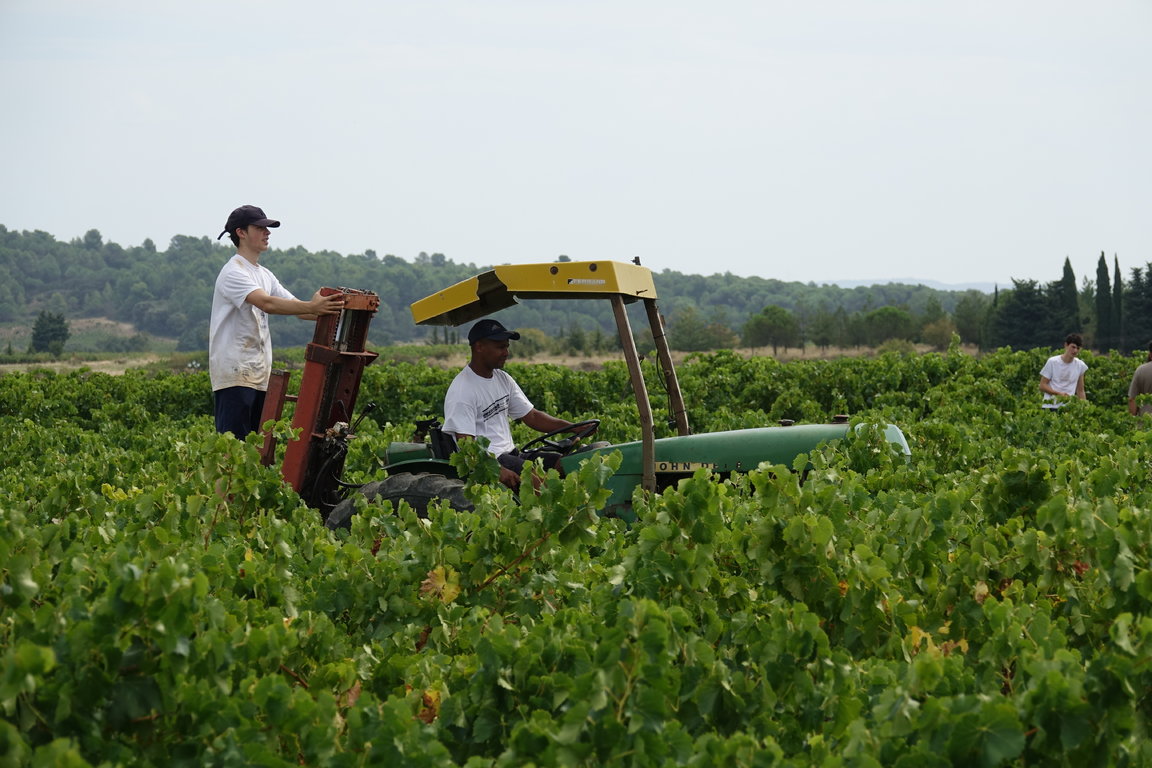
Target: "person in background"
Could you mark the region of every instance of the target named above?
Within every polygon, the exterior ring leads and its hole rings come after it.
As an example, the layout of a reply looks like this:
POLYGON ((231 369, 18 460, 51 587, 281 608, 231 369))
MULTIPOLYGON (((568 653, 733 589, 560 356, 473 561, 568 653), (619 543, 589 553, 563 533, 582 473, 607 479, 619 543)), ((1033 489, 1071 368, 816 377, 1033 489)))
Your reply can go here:
POLYGON ((1152 394, 1152 343, 1149 343, 1146 362, 1137 367, 1131 381, 1128 394, 1128 410, 1131 415, 1144 414, 1152 414, 1152 404, 1137 404, 1137 396, 1145 394, 1152 394))
POLYGON ((1071 333, 1065 338, 1064 353, 1048 358, 1040 373, 1040 389, 1044 394, 1043 408, 1055 410, 1064 404, 1059 401, 1074 397, 1082 400, 1086 399, 1085 390, 1085 375, 1088 365, 1078 358, 1082 345, 1082 337, 1076 333, 1071 333))
POLYGON ((227 233, 237 250, 222 268, 215 282, 209 332, 209 371, 214 396, 215 424, 218 433, 230 432, 240 439, 260 428, 260 418, 271 372, 272 350, 267 314, 294 315, 313 321, 319 316, 339 313, 343 304, 342 296, 322 296, 318 290, 309 301, 301 301, 283 287, 272 272, 259 263, 260 254, 269 248, 270 228, 280 227, 280 221, 268 218, 259 207, 244 205, 232 211, 218 239, 227 233))
POLYGON ((477 322, 469 331, 470 361, 453 380, 447 392, 444 405, 445 416, 443 432, 454 434, 457 439, 484 436, 490 441, 488 449, 500 463, 500 482, 513 488, 519 485, 522 470, 526 461, 540 457, 549 469, 559 460, 560 454, 542 451, 517 452, 511 432, 510 420, 519 420, 543 434, 574 425, 570 422, 552 416, 535 408, 512 377, 503 370, 509 355, 510 340, 519 340, 519 332, 507 330, 498 320, 487 318, 477 322))

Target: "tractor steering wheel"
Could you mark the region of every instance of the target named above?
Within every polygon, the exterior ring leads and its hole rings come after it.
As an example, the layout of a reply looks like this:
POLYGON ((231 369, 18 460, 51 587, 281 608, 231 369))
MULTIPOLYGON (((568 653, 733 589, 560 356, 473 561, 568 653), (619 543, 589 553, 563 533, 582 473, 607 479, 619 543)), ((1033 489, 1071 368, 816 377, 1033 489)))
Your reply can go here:
POLYGON ((558 452, 565 455, 571 451, 578 441, 595 433, 600 425, 600 419, 589 419, 545 433, 527 442, 519 450, 520 454, 526 452, 538 443, 548 450, 558 452), (558 441, 551 440, 552 437, 563 433, 572 433, 571 437, 558 441))

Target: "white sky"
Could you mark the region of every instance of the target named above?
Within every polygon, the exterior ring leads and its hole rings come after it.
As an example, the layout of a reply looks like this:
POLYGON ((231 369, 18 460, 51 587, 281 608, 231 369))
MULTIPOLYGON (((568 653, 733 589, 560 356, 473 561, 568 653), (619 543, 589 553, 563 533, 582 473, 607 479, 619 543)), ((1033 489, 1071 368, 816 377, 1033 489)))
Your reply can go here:
POLYGON ((910 278, 957 283, 1058 279, 1066 255, 1080 278, 1094 275, 1099 254, 1118 255, 1123 272, 1152 261, 1152 7, 1150 0, 790 1, 570 0, 270 1, 213 0, 0 0, 0 223, 14 230, 42 229, 65 241, 93 228, 126 247, 150 238, 163 249, 174 234, 216 237, 232 207, 251 202, 285 223, 273 236, 273 246, 413 256, 423 251, 478 264, 639 256, 648 267, 702 274, 721 272, 803 281, 910 278))

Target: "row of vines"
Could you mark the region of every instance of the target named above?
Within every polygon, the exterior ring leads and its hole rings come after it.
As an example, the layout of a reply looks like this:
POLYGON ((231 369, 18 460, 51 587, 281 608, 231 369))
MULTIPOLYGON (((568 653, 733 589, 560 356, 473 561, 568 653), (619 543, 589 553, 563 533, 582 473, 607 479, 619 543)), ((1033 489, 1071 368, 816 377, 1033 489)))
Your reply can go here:
MULTIPOLYGON (((53 374, 43 371, 0 376, 0 381, 0 738, 1 765, 522 766, 964 766, 1152 764, 1147 728, 1152 686, 1152 431, 1124 408, 1135 357, 1087 355, 1089 399, 1052 414, 1041 409, 1036 384, 1045 353, 1003 350, 978 359, 956 353, 783 363, 722 353, 691 358, 681 369, 681 385, 697 432, 851 415, 855 421, 900 424, 913 450, 905 461, 865 428, 811 456, 807 476, 770 465, 731 479, 699 473, 658 497, 636 499, 634 525, 597 515, 614 461, 592 461, 567 478, 550 475, 538 494, 473 485, 474 511, 434 510, 424 522, 407 509, 364 505, 349 531, 331 532, 258 458, 257 437, 245 443, 212 432, 208 377, 202 373, 53 374)), ((348 458, 348 479, 372 479, 384 444, 409 437, 416 420, 436 414, 453 371, 383 360, 366 371, 360 405, 376 402, 348 458)), ((620 364, 595 372, 512 364, 509 368, 538 407, 563 417, 603 419, 599 439, 637 439, 629 378, 620 364)), ((668 416, 656 371, 647 371, 660 422, 668 416)))

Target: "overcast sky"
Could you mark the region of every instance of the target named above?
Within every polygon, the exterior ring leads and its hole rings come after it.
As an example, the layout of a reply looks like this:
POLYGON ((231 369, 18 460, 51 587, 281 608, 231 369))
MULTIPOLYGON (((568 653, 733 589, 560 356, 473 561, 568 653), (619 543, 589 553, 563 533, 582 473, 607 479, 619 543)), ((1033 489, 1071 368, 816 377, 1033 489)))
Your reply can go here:
POLYGON ((174 235, 217 237, 231 208, 251 202, 282 221, 272 246, 415 257, 421 250, 480 265, 571 259, 639 259, 651 268, 808 281, 918 279, 953 284, 1058 279, 1066 256, 1080 278, 1093 275, 1100 252, 1118 256, 1123 271, 1152 262, 1152 8, 1150 0, 790 1, 548 0, 297 1, 0 0, 0 223, 12 230, 43 230, 67 241, 93 228, 126 247, 150 238, 162 249, 174 235))

